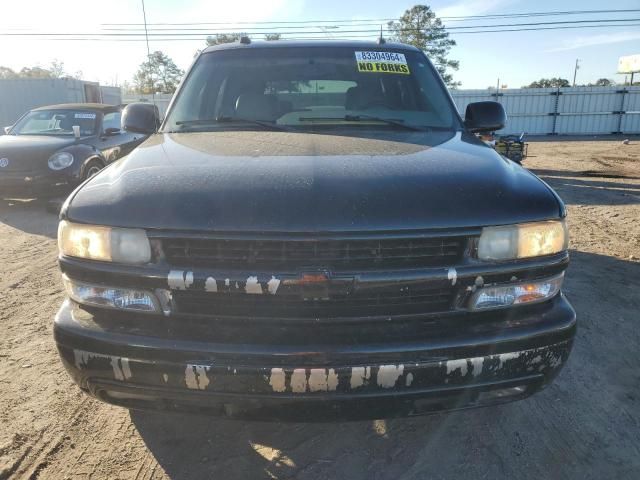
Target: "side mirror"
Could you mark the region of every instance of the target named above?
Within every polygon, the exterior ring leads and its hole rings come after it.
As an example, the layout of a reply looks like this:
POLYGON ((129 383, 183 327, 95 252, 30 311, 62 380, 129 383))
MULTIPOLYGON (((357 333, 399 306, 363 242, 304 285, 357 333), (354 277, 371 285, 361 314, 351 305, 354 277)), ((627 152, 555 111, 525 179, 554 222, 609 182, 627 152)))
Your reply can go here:
POLYGON ((155 105, 148 103, 133 103, 126 106, 122 112, 121 121, 122 130, 135 133, 147 134, 151 134, 155 132, 159 125, 159 114, 158 109, 155 105))
POLYGON ((499 130, 505 126, 507 118, 504 108, 500 103, 491 101, 469 103, 466 108, 465 119, 465 125, 469 131, 474 133, 489 132, 499 130))
POLYGON ((5 134, 9 134, 12 128, 12 126, 5 126, 4 128, 4 132, 5 134))
POLYGON ((121 133, 121 129, 112 127, 104 130, 104 135, 107 136, 113 136, 117 135, 121 133))

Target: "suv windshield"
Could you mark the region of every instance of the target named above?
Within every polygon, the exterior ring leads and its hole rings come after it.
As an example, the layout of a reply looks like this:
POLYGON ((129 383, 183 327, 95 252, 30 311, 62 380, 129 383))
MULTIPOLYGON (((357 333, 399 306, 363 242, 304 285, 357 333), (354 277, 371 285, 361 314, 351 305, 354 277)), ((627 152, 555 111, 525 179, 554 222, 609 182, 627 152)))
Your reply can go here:
POLYGON ((97 116, 96 112, 85 110, 67 110, 55 109, 53 110, 42 110, 32 111, 27 114, 20 120, 16 124, 11 130, 11 134, 16 135, 50 135, 73 136, 73 126, 80 126, 80 136, 95 135, 97 123, 97 116))
POLYGON ((284 129, 325 126, 352 125, 361 128, 373 127, 418 129, 433 128, 458 129, 459 125, 451 103, 434 70, 422 53, 403 49, 378 51, 365 46, 356 48, 338 47, 286 47, 235 49, 215 51, 202 55, 189 74, 167 118, 164 130, 178 132, 212 130, 227 128, 263 128, 280 126, 284 129))

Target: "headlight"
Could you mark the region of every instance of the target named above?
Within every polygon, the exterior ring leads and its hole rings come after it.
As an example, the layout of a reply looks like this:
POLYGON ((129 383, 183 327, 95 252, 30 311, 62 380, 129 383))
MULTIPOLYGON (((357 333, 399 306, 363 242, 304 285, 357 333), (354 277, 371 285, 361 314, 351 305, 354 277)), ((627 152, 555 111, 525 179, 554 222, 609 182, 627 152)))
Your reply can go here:
POLYGON ((51 156, 48 161, 48 165, 50 169, 55 170, 61 170, 68 167, 72 165, 74 159, 72 154, 65 152, 58 152, 51 156))
POLYGON ((85 305, 116 309, 131 310, 142 312, 159 312, 159 308, 157 299, 151 292, 122 288, 105 286, 90 284, 69 279, 66 275, 63 275, 63 282, 67 293, 70 298, 77 302, 85 305))
POLYGON ((568 234, 564 220, 559 220, 515 225, 483 228, 478 245, 478 258, 482 260, 503 260, 525 258, 553 254, 568 249, 568 234))
POLYGON ((473 310, 507 307, 515 305, 522 305, 542 302, 554 297, 560 290, 564 277, 564 273, 551 278, 514 284, 486 287, 478 289, 471 298, 469 307, 473 310))
POLYGON ((62 255, 103 261, 131 264, 141 264, 148 263, 151 258, 151 251, 148 239, 144 230, 116 228, 101 226, 75 224, 62 220, 59 225, 58 232, 58 242, 59 250, 62 255))

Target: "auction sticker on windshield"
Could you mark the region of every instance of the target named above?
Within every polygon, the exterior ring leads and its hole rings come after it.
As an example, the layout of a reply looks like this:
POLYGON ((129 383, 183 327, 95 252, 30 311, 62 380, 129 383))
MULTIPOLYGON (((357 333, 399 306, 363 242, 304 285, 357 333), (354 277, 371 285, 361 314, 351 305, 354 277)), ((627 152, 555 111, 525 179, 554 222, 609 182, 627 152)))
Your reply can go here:
POLYGON ((356 51, 355 55, 359 72, 368 73, 388 73, 409 75, 410 71, 404 54, 393 52, 359 51, 356 51))

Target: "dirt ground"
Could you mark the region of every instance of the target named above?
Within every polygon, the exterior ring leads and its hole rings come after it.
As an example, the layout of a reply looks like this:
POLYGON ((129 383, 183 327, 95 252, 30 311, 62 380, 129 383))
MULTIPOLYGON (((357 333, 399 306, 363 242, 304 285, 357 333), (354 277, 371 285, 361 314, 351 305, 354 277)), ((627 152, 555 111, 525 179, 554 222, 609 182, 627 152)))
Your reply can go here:
POLYGON ((525 165, 538 173, 558 191, 568 205, 571 234, 572 262, 564 289, 579 315, 579 334, 567 366, 552 386, 528 400, 502 406, 412 419, 325 424, 275 424, 231 421, 204 417, 133 412, 103 404, 83 395, 70 379, 58 359, 52 336, 52 318, 63 297, 56 261, 56 216, 46 212, 42 202, 0 202, 0 478, 35 479, 223 479, 300 478, 304 479, 543 478, 640 478, 640 202, 640 139, 624 145, 619 141, 532 142, 525 165))

